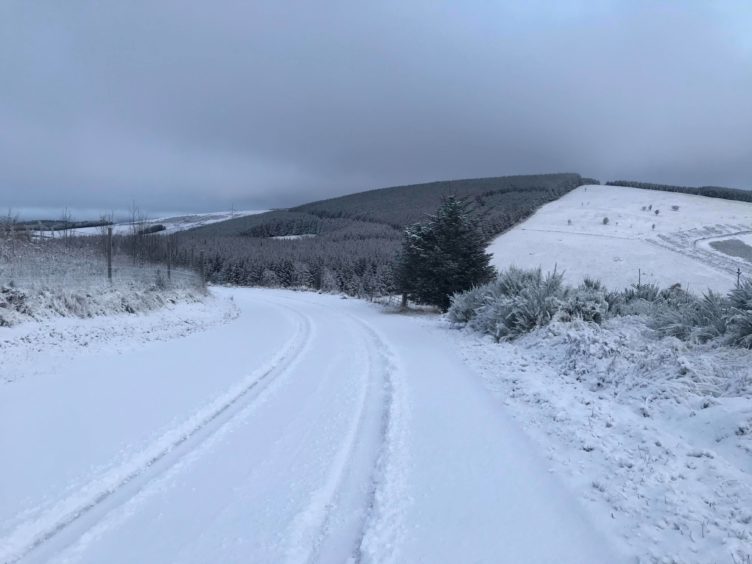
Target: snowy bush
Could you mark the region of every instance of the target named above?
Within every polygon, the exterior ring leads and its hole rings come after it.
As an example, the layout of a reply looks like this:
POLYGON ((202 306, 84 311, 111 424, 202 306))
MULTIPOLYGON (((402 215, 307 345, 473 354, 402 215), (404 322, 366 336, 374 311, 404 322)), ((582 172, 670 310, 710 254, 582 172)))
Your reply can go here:
POLYGON ((737 310, 745 310, 747 311, 752 310, 752 279, 746 279, 741 281, 740 285, 732 290, 729 294, 730 305, 737 310))
POLYGON ((729 301, 731 308, 728 320, 728 324, 729 342, 734 345, 746 348, 752 348, 752 280, 747 279, 741 282, 739 286, 731 291, 729 295, 729 301))
POLYGON ((447 315, 449 320, 454 323, 467 323, 474 317, 476 312, 485 302, 488 292, 487 285, 482 287, 476 287, 466 291, 456 294, 451 297, 451 303, 447 315))
POLYGON ((608 305, 608 313, 611 315, 621 316, 626 315, 649 315, 653 310, 653 305, 659 297, 660 289, 656 286, 652 284, 636 284, 622 291, 617 291, 607 292, 604 297, 608 305))
POLYGON ((539 283, 524 288, 514 301, 514 307, 504 322, 510 336, 516 336, 530 331, 538 327, 542 327, 550 322, 561 308, 568 292, 567 288, 563 284, 563 275, 555 273, 548 273, 539 283))
POLYGON ((671 300, 666 300, 654 313, 650 324, 661 336, 671 336, 684 340, 702 343, 721 337, 726 333, 730 308, 728 299, 714 292, 710 291, 700 299, 686 293, 682 301, 675 297, 671 300))
POLYGON ((752 310, 742 311, 737 311, 729 319, 729 329, 730 343, 736 346, 752 349, 752 310))
POLYGON ((622 291, 609 291, 597 280, 587 278, 574 290, 563 285, 563 275, 555 273, 543 275, 540 270, 524 270, 512 267, 500 273, 495 281, 453 296, 447 319, 454 323, 464 324, 476 331, 490 335, 496 339, 513 338, 548 324, 554 320, 561 322, 582 321, 601 325, 609 318, 632 316, 661 336, 698 344, 714 341, 739 347, 752 348, 752 281, 746 280, 726 297, 710 290, 700 298, 682 289, 678 284, 662 290, 653 284, 636 284, 622 291))
POLYGON ((599 324, 603 323, 609 311, 609 304, 606 298, 606 292, 601 286, 600 282, 586 279, 581 286, 571 293, 563 304, 561 320, 567 321, 578 319, 599 324))
POLYGON ((561 309, 569 291, 563 284, 563 276, 554 272, 544 276, 540 269, 527 271, 513 267, 500 273, 495 281, 455 296, 448 312, 448 318, 453 322, 466 323, 475 330, 492 336, 497 340, 514 337, 549 323, 561 309))

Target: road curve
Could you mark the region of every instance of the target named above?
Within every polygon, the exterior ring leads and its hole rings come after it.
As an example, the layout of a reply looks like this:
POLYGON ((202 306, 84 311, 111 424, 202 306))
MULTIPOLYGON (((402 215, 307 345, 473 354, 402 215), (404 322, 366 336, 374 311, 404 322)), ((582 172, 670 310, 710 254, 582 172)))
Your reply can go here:
POLYGON ((547 469, 531 444, 456 356, 445 336, 410 318, 384 312, 363 302, 305 293, 238 289, 217 289, 220 299, 235 299, 241 316, 226 325, 129 354, 103 379, 92 366, 113 365, 111 354, 71 360, 54 379, 27 382, 2 392, 4 404, 28 407, 0 414, 2 425, 35 424, 30 444, 1 435, 0 444, 16 462, 0 472, 2 483, 18 478, 19 492, 1 492, 5 507, 0 508, 0 562, 614 562, 617 558, 576 502, 547 469), (64 457, 43 451, 42 440, 63 444, 64 457), (21 480, 22 467, 42 465, 35 480, 21 480), (67 405, 53 410, 54 398, 64 398, 67 405))

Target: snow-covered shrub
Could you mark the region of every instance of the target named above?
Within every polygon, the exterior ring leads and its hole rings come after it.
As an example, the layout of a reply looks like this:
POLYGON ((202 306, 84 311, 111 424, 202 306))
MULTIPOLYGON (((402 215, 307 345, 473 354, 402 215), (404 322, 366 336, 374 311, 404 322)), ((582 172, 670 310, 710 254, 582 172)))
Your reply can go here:
POLYGON ((530 331, 538 327, 542 327, 550 322, 561 308, 569 291, 563 284, 563 274, 549 273, 539 283, 527 287, 515 298, 512 310, 506 318, 504 323, 508 330, 508 335, 513 337, 530 331))
POLYGON ((654 302, 659 298, 660 292, 660 288, 654 284, 635 284, 629 288, 625 289, 623 293, 625 302, 628 303, 640 300, 643 300, 649 302, 654 302))
POLYGON ((586 278, 582 285, 572 292, 569 295, 562 307, 562 313, 561 320, 568 321, 575 319, 579 319, 600 324, 605 320, 609 310, 609 303, 606 299, 607 295, 600 282, 586 278))
POLYGON ((475 315, 477 310, 483 305, 488 294, 488 287, 491 284, 478 287, 453 295, 450 300, 451 302, 447 315, 449 320, 454 323, 468 323, 475 315))
POLYGON ((496 280, 484 286, 488 288, 491 296, 495 297, 519 295, 523 289, 532 285, 539 285, 543 279, 541 269, 526 270, 513 266, 498 274, 496 280))
POLYGON ((741 281, 739 286, 730 291, 729 298, 731 306, 739 310, 752 310, 752 279, 746 279, 741 281))
POLYGON ((688 293, 670 295, 656 308, 649 325, 657 331, 661 336, 671 336, 684 340, 702 343, 722 336, 726 333, 730 308, 728 299, 712 291, 709 291, 700 299, 688 293))
POLYGON ((578 320, 598 324, 604 323, 608 317, 637 316, 661 337, 669 337, 692 343, 704 343, 715 340, 739 347, 752 348, 752 281, 746 280, 727 296, 710 291, 699 298, 676 285, 662 290, 653 284, 634 285, 620 292, 608 292, 598 280, 587 278, 574 290, 564 286, 562 274, 552 273, 544 276, 540 269, 526 270, 512 267, 504 271, 492 282, 453 296, 448 313, 449 322, 467 325, 474 330, 494 337, 497 341, 506 338, 513 338, 548 324, 552 321, 567 322, 578 320))
POLYGON ((729 301, 731 308, 728 318, 728 324, 729 342, 734 345, 746 348, 752 348, 752 280, 746 279, 740 283, 740 285, 729 293, 729 301))
POLYGON ((601 290, 605 292, 605 288, 600 280, 591 278, 588 276, 586 276, 583 281, 581 287, 584 288, 593 290, 602 291, 601 290))
POLYGON ((477 309, 474 316, 469 321, 468 326, 478 332, 492 336, 497 342, 509 334, 506 322, 514 307, 514 298, 508 297, 500 297, 496 299, 490 299, 482 306, 477 309))
POLYGON ((539 269, 527 271, 512 267, 500 273, 495 281, 455 296, 452 301, 448 314, 449 320, 458 323, 467 323, 475 330, 492 336, 497 340, 514 337, 549 323, 560 310, 569 292, 563 284, 563 276, 554 272, 544 276, 539 269))
POLYGON ((736 346, 752 349, 752 310, 737 310, 734 314, 729 317, 729 342, 736 346))
POLYGON ((655 305, 661 298, 661 291, 659 287, 653 284, 635 284, 620 292, 607 292, 605 298, 608 304, 608 313, 611 315, 621 316, 626 315, 651 315, 655 309, 655 305))

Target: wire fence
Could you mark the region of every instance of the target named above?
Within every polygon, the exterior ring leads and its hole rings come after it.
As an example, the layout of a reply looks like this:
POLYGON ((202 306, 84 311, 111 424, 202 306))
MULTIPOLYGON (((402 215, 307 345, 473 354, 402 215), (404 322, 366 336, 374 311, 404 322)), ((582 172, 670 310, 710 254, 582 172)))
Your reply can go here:
POLYGON ((34 245, 19 245, 0 242, 0 286, 13 287, 28 289, 54 289, 61 288, 77 290, 91 289, 105 285, 120 287, 135 285, 144 288, 191 288, 203 285, 203 278, 200 273, 184 268, 171 268, 163 264, 135 263, 127 256, 113 256, 111 278, 108 272, 106 256, 79 249, 66 249, 62 247, 50 247, 34 245))

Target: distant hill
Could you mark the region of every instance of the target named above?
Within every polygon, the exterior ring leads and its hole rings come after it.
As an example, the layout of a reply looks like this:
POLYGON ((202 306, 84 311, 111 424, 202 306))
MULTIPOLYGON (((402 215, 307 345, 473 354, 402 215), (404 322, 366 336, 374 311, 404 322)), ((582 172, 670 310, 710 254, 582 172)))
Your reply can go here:
POLYGON ((181 233, 177 243, 177 261, 201 267, 211 282, 256 286, 304 287, 364 296, 384 295, 393 288, 393 267, 401 246, 404 227, 435 212, 444 196, 452 195, 469 200, 481 228, 488 239, 508 229, 531 215, 543 204, 555 200, 580 185, 595 182, 575 174, 568 173, 445 181, 373 190, 203 226, 181 233))
POLYGON ((592 181, 575 174, 548 174, 442 181, 377 189, 311 203, 283 210, 276 210, 254 216, 239 218, 196 229, 193 233, 205 236, 233 236, 268 237, 313 234, 319 235, 340 231, 358 232, 362 230, 370 232, 380 231, 361 224, 377 224, 391 230, 401 230, 406 226, 422 219, 436 210, 443 196, 451 195, 471 199, 486 231, 490 237, 528 215, 543 203, 553 200, 577 186, 592 181))

